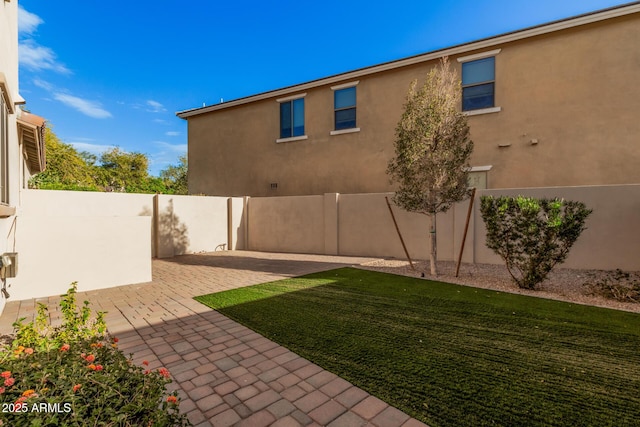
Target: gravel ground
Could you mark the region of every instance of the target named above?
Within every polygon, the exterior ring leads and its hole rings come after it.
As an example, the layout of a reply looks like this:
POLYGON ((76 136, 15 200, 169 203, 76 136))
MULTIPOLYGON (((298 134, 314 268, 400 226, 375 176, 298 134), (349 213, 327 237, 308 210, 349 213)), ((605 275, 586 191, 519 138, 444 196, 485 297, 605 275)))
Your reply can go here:
MULTIPOLYGON (((429 274, 429 261, 414 261, 415 272, 411 268, 407 260, 388 259, 375 261, 364 264, 360 268, 414 277, 420 277, 424 271, 424 278, 434 280, 533 296, 558 300, 640 313, 640 304, 631 302, 621 302, 599 296, 589 295, 589 290, 585 283, 594 281, 606 276, 608 272, 600 270, 576 270, 560 268, 554 269, 546 280, 540 285, 538 290, 532 291, 519 288, 513 281, 504 265, 478 264, 461 264, 459 276, 455 277, 456 263, 444 261, 438 262, 438 276, 434 277, 429 274)), ((636 277, 640 277, 640 273, 635 272, 636 277)))

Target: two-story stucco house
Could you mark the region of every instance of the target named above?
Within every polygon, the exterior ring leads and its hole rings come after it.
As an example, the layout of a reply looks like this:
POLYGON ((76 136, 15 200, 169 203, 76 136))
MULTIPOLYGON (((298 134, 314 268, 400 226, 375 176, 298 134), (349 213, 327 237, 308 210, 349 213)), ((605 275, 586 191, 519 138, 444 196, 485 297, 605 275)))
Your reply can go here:
POLYGON ((636 81, 640 75, 640 1, 624 5, 325 78, 206 107, 179 112, 178 116, 188 121, 189 192, 211 195, 238 195, 261 196, 385 192, 393 190, 385 171, 389 160, 394 154, 395 131, 411 81, 417 78, 421 81, 442 56, 447 56, 462 78, 462 110, 467 114, 474 146, 472 182, 479 188, 533 187, 640 183, 640 93, 636 81))
MULTIPOLYGON (((13 253, 15 249, 16 209, 20 204, 20 190, 26 187, 28 179, 34 174, 45 169, 44 138, 44 120, 38 116, 21 111, 17 106, 26 103, 19 93, 18 80, 19 59, 18 54, 18 0, 6 1, 0 2, 0 237, 0 256, 13 253)), ((15 256, 11 256, 13 263, 13 271, 0 269, 0 314, 6 302, 6 277, 15 273, 17 265, 15 256)))

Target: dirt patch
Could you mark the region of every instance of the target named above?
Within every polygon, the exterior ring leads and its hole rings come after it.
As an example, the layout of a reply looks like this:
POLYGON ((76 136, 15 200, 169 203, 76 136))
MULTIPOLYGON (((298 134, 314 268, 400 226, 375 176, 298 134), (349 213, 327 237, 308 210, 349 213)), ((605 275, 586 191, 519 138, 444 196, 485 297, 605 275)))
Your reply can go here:
POLYGON ((438 262, 438 276, 434 277, 429 274, 429 261, 414 261, 415 271, 411 269, 408 261, 393 259, 387 260, 378 260, 360 265, 360 268, 414 277, 421 277, 423 272, 425 279, 434 280, 532 296, 560 300, 575 303, 609 308, 640 313, 640 304, 631 302, 622 302, 598 296, 590 295, 586 282, 593 282, 606 276, 610 272, 599 270, 580 270, 557 268, 551 272, 550 277, 540 285, 538 290, 533 291, 522 289, 515 285, 505 266, 501 265, 481 264, 461 264, 459 276, 455 277, 456 263, 444 261, 438 262))

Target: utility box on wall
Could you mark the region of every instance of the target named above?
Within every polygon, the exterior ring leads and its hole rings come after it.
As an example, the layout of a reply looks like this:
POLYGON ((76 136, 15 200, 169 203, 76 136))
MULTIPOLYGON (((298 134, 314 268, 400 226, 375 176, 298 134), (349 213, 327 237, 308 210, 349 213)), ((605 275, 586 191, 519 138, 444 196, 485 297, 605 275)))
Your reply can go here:
POLYGON ((0 259, 2 266, 0 270, 0 275, 4 278, 16 278, 17 274, 18 253, 14 252, 4 253, 0 259))

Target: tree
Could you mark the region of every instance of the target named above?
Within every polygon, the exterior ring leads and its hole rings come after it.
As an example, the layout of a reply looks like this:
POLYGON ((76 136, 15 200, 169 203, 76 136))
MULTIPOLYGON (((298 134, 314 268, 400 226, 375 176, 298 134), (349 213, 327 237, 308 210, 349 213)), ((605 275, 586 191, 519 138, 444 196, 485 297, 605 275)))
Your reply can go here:
POLYGON ((148 159, 144 154, 136 152, 126 152, 117 147, 104 152, 100 157, 100 168, 101 172, 100 181, 103 186, 111 191, 130 192, 148 192, 148 159))
POLYGON ((136 193, 157 193, 186 194, 186 156, 181 159, 181 163, 176 166, 171 166, 165 171, 161 172, 162 177, 149 176, 148 169, 148 159, 146 155, 138 152, 126 152, 119 148, 114 148, 104 152, 100 156, 87 152, 78 152, 72 145, 62 142, 48 126, 45 132, 45 148, 47 167, 45 171, 33 176, 29 182, 30 188, 45 189, 105 191, 112 191, 136 193))
POLYGON ((425 83, 417 90, 417 79, 412 82, 404 108, 403 114, 396 128, 395 157, 389 163, 387 171, 392 181, 400 184, 393 199, 396 204, 407 211, 420 213, 430 216, 430 268, 432 276, 437 274, 436 221, 436 213, 445 212, 455 203, 464 200, 467 196, 469 161, 473 148, 473 143, 470 139, 466 117, 459 111, 460 103, 461 84, 456 72, 450 68, 447 58, 443 58, 438 66, 432 69, 427 76, 425 83))
POLYGON ((180 157, 178 165, 171 165, 160 172, 160 177, 164 182, 164 184, 169 192, 173 194, 180 194, 184 195, 188 194, 188 183, 187 179, 188 173, 188 165, 187 156, 184 155, 180 157))
POLYGON ((97 172, 94 167, 86 162, 83 154, 78 152, 72 145, 64 143, 58 138, 49 125, 45 130, 45 145, 46 161, 47 167, 44 171, 35 175, 30 179, 29 184, 30 188, 51 189, 88 190, 98 191, 96 179, 97 172))

